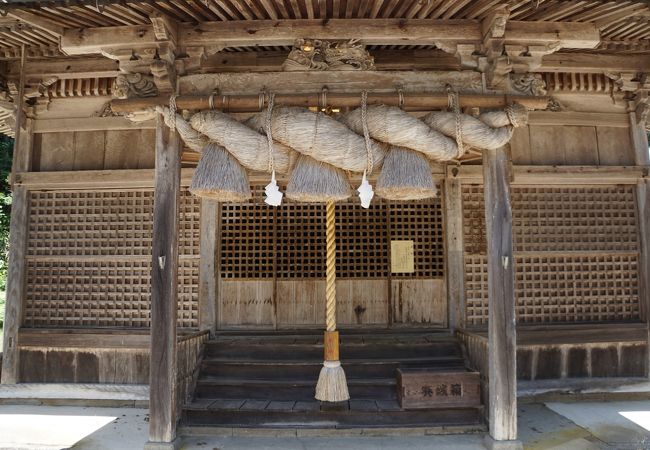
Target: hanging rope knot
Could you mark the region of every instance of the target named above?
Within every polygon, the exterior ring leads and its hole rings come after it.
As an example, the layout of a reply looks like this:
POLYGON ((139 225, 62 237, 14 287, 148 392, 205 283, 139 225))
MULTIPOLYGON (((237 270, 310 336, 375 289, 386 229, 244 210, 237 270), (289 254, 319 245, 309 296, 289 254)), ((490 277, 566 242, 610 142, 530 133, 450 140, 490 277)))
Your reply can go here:
POLYGON ((273 173, 274 171, 273 138, 272 137, 272 110, 273 112, 275 93, 269 93, 268 98, 268 103, 265 120, 265 129, 267 137, 268 149, 269 172, 273 173))
POLYGON ((369 134, 368 124, 367 119, 367 99, 368 93, 364 89, 361 96, 361 116, 364 136, 365 146, 367 154, 367 166, 366 171, 368 175, 372 173, 373 168, 374 164, 372 150, 371 142, 369 134))
POLYGON ((464 155, 465 151, 462 138, 462 118, 460 110, 460 105, 458 92, 453 90, 449 83, 446 88, 448 97, 448 105, 450 109, 454 112, 455 116, 455 139, 457 144, 458 150, 457 157, 459 158, 464 155))
POLYGON ((505 109, 506 114, 509 120, 513 127, 518 128, 516 127, 522 126, 521 125, 517 119, 516 114, 514 108, 512 104, 509 104, 505 109))

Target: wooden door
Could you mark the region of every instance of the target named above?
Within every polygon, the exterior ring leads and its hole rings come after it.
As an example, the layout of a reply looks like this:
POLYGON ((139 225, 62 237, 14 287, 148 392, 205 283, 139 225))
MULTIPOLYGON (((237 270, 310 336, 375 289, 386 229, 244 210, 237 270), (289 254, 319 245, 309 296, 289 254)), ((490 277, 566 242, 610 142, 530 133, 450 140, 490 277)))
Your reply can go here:
MULTIPOLYGON (((447 304, 444 275, 444 250, 442 206, 439 199, 423 202, 387 202, 377 198, 368 210, 360 208, 357 197, 336 205, 337 231, 337 321, 340 328, 373 328, 427 326, 445 327, 447 323, 447 304), (391 244, 392 240, 413 241, 413 273, 392 273, 391 268, 391 244)), ((253 186, 254 197, 249 203, 223 204, 221 210, 221 250, 219 255, 218 312, 218 327, 222 329, 242 328, 251 329, 287 329, 320 328, 324 327, 325 273, 325 205, 297 203, 286 201, 276 209, 263 203, 263 186, 253 186)))

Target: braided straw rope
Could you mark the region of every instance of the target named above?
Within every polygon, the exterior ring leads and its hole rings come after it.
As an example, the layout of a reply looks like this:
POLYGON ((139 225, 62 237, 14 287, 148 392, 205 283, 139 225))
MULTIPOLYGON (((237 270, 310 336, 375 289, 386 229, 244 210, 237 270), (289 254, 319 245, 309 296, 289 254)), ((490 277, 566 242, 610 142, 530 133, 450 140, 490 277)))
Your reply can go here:
POLYGON ((335 265, 336 259, 335 224, 335 203, 329 200, 326 204, 326 330, 331 332, 336 330, 336 285, 335 287, 336 275, 335 265))

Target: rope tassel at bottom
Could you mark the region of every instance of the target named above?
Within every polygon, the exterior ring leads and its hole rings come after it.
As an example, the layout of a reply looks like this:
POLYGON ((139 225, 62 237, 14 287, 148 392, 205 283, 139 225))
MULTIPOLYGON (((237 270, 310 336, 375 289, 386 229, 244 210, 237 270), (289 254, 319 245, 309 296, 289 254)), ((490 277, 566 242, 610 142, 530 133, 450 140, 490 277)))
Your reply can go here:
POLYGON ((325 361, 321 370, 316 388, 315 398, 320 401, 337 402, 349 400, 349 394, 346 376, 339 360, 339 336, 338 331, 326 331, 324 337, 325 361))

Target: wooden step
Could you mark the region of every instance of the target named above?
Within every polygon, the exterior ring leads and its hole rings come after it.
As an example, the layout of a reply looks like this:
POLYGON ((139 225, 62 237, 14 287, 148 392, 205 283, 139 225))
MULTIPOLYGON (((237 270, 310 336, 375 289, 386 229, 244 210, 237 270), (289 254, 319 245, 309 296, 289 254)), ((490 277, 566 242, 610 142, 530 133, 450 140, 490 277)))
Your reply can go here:
MULTIPOLYGON (((201 377, 197 382, 195 393, 195 399, 234 399, 251 397, 256 398, 280 401, 308 401, 313 400, 318 377, 303 379, 260 380, 254 379, 209 377, 201 377)), ((348 389, 351 397, 355 399, 391 400, 397 398, 395 378, 376 379, 354 379, 348 380, 348 389)))
MULTIPOLYGON (((225 357, 218 358, 208 358, 203 361, 201 368, 201 376, 217 376, 235 378, 244 378, 267 379, 275 380, 284 378, 317 377, 322 367, 322 360, 300 361, 263 361, 252 359, 236 359, 225 357)), ((428 368, 432 370, 464 370, 464 359, 456 356, 445 356, 433 358, 402 358, 395 360, 358 359, 342 362, 346 375, 348 379, 361 378, 378 378, 395 377, 397 368, 428 368)))
MULTIPOLYGON (((248 358, 263 360, 317 360, 322 358, 323 352, 323 343, 286 343, 282 344, 266 342, 262 343, 254 343, 237 341, 227 342, 210 341, 206 344, 205 351, 206 358, 221 357, 229 357, 238 358, 244 355, 248 358)), ((378 343, 374 344, 360 343, 353 343, 341 344, 341 360, 366 359, 370 358, 387 360, 403 358, 455 356, 461 356, 460 345, 455 341, 446 341, 433 343, 426 342, 422 343, 378 343)))
POLYGON ((395 401, 351 400, 348 408, 341 410, 321 410, 318 402, 312 400, 308 401, 273 401, 265 399, 216 399, 211 401, 198 400, 184 409, 183 422, 184 426, 202 426, 220 424, 218 426, 272 428, 294 427, 307 428, 336 428, 408 427, 425 426, 429 427, 446 426, 478 425, 482 424, 482 408, 447 408, 409 411, 401 410, 395 401))

